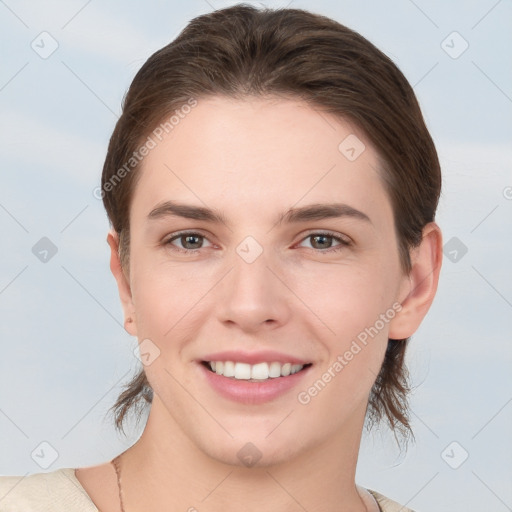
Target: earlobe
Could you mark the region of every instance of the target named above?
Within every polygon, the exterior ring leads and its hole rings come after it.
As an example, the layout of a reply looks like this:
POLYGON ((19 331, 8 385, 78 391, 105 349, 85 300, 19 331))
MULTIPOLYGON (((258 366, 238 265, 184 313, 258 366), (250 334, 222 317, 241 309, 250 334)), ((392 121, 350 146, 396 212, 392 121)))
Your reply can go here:
POLYGON ((114 230, 110 230, 107 237, 107 241, 110 247, 111 252, 110 261, 110 269, 116 281, 124 314, 124 328, 131 336, 137 336, 137 331, 135 317, 135 310, 132 298, 131 290, 129 281, 124 272, 121 265, 119 249, 119 234, 114 230))
POLYGON ((404 284, 402 288, 403 300, 401 301, 402 309, 395 317, 390 324, 390 329, 388 335, 390 339, 404 339, 410 337, 418 328, 429 309, 436 294, 442 261, 442 236, 440 228, 434 221, 424 226, 421 244, 411 252, 411 270, 404 280, 404 284))

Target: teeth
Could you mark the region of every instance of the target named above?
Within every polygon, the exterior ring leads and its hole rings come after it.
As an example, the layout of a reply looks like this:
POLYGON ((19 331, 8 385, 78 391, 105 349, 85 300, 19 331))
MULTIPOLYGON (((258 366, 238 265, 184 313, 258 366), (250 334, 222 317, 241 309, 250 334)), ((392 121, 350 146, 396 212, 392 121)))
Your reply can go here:
POLYGON ((270 378, 269 377, 269 366, 268 364, 264 362, 265 363, 260 363, 252 366, 251 371, 251 378, 253 379, 257 379, 261 380, 270 378))
POLYGON ((269 377, 273 378, 280 377, 281 375, 281 364, 277 362, 272 362, 269 367, 269 377))
POLYGON ((234 375, 235 379, 246 380, 250 379, 251 377, 251 365, 243 363, 236 363, 235 366, 235 373, 234 375))
POLYGON ((245 363, 229 361, 210 361, 209 365, 212 371, 218 374, 227 377, 231 377, 240 380, 265 380, 269 378, 285 377, 300 371, 305 366, 298 364, 273 362, 269 363, 265 362, 252 365, 245 363))
POLYGON ((235 375, 235 364, 231 361, 226 361, 228 362, 224 362, 223 376, 227 377, 234 377, 235 375))

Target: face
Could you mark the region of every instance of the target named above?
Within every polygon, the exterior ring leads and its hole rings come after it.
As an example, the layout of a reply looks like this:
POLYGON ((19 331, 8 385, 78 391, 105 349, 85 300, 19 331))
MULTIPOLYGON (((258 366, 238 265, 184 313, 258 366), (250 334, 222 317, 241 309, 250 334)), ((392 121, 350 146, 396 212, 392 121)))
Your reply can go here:
POLYGON ((131 237, 129 279, 130 296, 125 307, 134 318, 130 329, 149 354, 145 371, 155 394, 152 408, 158 408, 168 431, 179 431, 193 446, 214 459, 234 464, 243 464, 241 448, 262 456, 258 464, 273 464, 361 431, 370 390, 379 371, 409 281, 401 269, 391 204, 380 175, 378 156, 371 143, 350 123, 317 111, 299 101, 276 99, 241 100, 205 98, 144 158, 130 212, 131 237))

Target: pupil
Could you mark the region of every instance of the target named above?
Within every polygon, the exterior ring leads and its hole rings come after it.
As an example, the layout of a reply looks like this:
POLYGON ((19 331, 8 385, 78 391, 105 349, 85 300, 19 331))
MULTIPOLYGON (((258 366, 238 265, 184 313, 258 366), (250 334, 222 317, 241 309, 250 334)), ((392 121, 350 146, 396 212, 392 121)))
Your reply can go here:
MULTIPOLYGON (((190 244, 194 245, 194 242, 190 240, 198 240, 199 240, 200 237, 192 235, 187 235, 183 238, 185 238, 185 244, 191 243, 190 244)), ((196 243, 196 245, 200 245, 200 242, 198 241, 196 243)), ((196 248, 198 247, 194 247, 192 248, 196 248)))
POLYGON ((327 235, 318 235, 313 237, 315 241, 315 244, 320 238, 320 245, 328 246, 329 245, 324 242, 329 238, 331 238, 327 235), (323 243, 322 241, 323 239, 323 243))

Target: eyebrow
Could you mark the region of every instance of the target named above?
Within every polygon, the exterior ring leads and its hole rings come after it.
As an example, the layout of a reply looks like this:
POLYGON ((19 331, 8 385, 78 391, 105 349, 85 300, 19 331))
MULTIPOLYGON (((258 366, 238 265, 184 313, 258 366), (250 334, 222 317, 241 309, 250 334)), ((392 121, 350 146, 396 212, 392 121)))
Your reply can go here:
MULTIPOLYGON (((370 218, 364 213, 348 205, 341 203, 333 203, 321 204, 317 203, 297 208, 291 208, 279 216, 276 225, 284 223, 295 223, 332 218, 350 217, 371 223, 370 218)), ((156 206, 148 215, 148 220, 153 220, 173 216, 213 223, 229 225, 226 218, 221 212, 205 207, 189 205, 173 201, 168 200, 156 206)))

